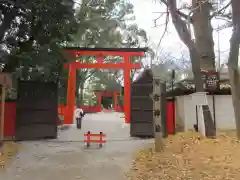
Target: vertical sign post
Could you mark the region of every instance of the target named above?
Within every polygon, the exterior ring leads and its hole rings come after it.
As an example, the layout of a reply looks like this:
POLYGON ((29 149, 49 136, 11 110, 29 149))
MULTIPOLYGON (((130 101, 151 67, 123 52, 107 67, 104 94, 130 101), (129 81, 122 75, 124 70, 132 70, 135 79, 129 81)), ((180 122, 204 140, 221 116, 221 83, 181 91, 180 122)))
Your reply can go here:
POLYGON ((163 138, 167 138, 168 136, 167 118, 166 112, 167 112, 166 106, 167 108, 166 92, 166 82, 162 82, 160 85, 161 91, 160 99, 161 103, 160 101, 161 105, 161 111, 162 111, 161 115, 162 121, 161 119, 162 125, 163 128, 162 129, 163 138))
POLYGON ((160 69, 156 67, 152 67, 153 77, 153 93, 152 97, 153 101, 153 113, 154 127, 155 145, 155 151, 158 152, 162 150, 164 146, 163 141, 162 127, 162 123, 161 100, 161 73, 160 69))

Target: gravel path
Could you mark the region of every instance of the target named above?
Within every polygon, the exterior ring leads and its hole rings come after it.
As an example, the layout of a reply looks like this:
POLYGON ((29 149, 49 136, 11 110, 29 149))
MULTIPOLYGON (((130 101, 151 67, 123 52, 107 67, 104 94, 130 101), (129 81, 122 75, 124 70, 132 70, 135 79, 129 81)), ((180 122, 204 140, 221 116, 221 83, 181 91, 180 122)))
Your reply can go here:
POLYGON ((75 124, 69 129, 59 133, 59 137, 57 140, 45 141, 23 142, 23 149, 18 155, 17 159, 6 171, 0 173, 0 179, 9 180, 54 180, 52 179, 61 180, 96 180, 94 179, 103 180, 125 180, 124 172, 130 169, 133 152, 150 140, 143 140, 131 139, 129 136, 129 126, 124 126, 124 119, 122 118, 123 114, 111 112, 113 113, 107 113, 87 114, 84 118, 82 126, 82 130, 77 130, 75 124), (107 134, 107 144, 101 150, 94 146, 90 149, 85 149, 83 141, 83 134, 89 130, 94 133, 98 133, 101 131, 107 134))

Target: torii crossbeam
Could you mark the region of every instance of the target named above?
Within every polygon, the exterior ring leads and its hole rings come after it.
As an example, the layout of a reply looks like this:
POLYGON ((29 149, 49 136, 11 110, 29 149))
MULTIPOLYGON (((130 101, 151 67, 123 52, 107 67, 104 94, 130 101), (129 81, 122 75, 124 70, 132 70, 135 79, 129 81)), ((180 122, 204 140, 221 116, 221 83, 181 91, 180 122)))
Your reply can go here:
POLYGON ((75 105, 76 75, 76 68, 86 68, 109 69, 124 69, 124 105, 125 119, 125 123, 130 123, 130 107, 131 89, 130 91, 131 86, 130 75, 131 69, 137 69, 141 68, 140 63, 131 63, 130 57, 135 56, 144 56, 148 48, 88 48, 70 47, 64 49, 64 53, 71 55, 75 57, 84 56, 95 56, 97 61, 96 63, 89 63, 73 62, 64 66, 65 68, 69 68, 68 84, 67 97, 67 105, 64 114, 64 124, 72 124, 74 112, 75 105), (123 62, 117 64, 111 63, 104 63, 103 61, 105 56, 123 56, 123 62))

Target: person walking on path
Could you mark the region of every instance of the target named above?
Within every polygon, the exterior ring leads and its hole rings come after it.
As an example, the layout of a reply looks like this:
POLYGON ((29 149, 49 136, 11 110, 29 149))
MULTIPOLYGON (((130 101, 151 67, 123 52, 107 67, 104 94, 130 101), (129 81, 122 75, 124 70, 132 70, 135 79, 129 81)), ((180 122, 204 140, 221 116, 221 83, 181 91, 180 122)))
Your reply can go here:
POLYGON ((76 124, 77 129, 81 129, 82 119, 83 118, 85 114, 83 110, 81 108, 77 108, 75 112, 76 124))

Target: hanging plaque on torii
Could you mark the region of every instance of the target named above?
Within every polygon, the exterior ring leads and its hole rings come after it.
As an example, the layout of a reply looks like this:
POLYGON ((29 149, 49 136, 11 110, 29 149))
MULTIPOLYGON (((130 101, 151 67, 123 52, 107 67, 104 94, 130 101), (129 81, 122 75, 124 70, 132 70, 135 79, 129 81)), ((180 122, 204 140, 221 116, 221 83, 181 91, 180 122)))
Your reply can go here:
POLYGON ((125 119, 125 123, 130 123, 130 110, 131 82, 130 77, 132 69, 138 69, 142 66, 138 63, 131 63, 131 56, 144 56, 148 48, 86 48, 72 47, 64 48, 64 49, 64 53, 71 56, 75 58, 81 56, 95 56, 97 61, 96 63, 83 63, 75 61, 65 65, 64 67, 69 69, 68 82, 67 99, 67 103, 66 108, 64 114, 64 124, 72 124, 75 106, 76 74, 76 70, 79 68, 83 68, 110 69, 124 69, 124 105, 125 119), (123 59, 121 63, 104 63, 104 56, 121 56, 123 59))

